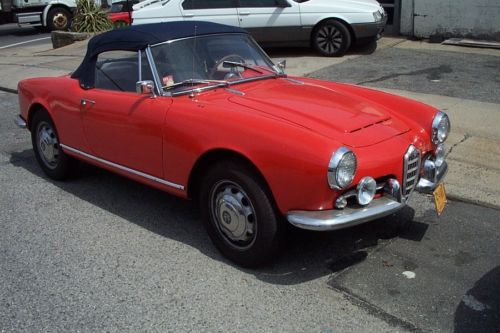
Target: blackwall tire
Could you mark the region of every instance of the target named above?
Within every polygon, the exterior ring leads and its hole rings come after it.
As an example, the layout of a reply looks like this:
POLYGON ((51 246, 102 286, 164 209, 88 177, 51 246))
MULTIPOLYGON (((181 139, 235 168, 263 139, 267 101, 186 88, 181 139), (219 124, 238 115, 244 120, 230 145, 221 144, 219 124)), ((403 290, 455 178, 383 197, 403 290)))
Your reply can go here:
POLYGON ((55 8, 50 10, 47 16, 47 26, 50 31, 58 30, 59 31, 63 31, 68 30, 71 24, 71 14, 68 10, 58 7, 60 8, 55 8))
POLYGON ((312 36, 312 44, 316 51, 324 56, 335 57, 343 56, 349 48, 351 44, 351 35, 348 28, 341 22, 333 20, 329 20, 322 23, 314 29, 312 36))
POLYGON ((38 163, 47 176, 55 180, 62 180, 68 177, 74 167, 75 161, 69 156, 64 153, 59 143, 60 143, 56 128, 52 120, 46 111, 41 110, 36 112, 31 122, 31 134, 33 149, 38 163))
POLYGON ((283 232, 279 215, 274 207, 272 199, 260 176, 251 168, 241 163, 229 162, 222 164, 218 164, 209 169, 203 180, 200 193, 200 203, 204 224, 211 239, 219 251, 226 257, 240 266, 252 268, 259 266, 272 259, 279 249, 282 241, 283 232))

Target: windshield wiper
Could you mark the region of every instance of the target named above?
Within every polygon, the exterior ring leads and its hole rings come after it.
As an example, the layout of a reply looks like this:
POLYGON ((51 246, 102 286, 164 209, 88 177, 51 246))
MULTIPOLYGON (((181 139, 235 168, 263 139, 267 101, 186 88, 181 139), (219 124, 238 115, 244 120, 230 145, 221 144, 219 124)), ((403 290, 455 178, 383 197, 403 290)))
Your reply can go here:
POLYGON ((244 63, 229 61, 223 61, 223 64, 226 65, 230 65, 252 70, 260 74, 263 74, 263 72, 257 69, 253 66, 248 65, 244 63))
POLYGON ((222 80, 216 80, 196 79, 188 79, 183 81, 172 84, 173 85, 163 86, 162 88, 167 90, 181 86, 185 86, 199 84, 215 84, 217 87, 222 86, 227 86, 230 84, 226 81, 222 80))

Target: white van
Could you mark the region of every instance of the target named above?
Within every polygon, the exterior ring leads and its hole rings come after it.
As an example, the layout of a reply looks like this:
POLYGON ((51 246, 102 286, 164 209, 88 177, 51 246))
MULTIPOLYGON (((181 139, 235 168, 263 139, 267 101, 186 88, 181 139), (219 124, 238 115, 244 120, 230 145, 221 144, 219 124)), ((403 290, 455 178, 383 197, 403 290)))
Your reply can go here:
POLYGON ((135 5, 132 15, 134 25, 167 21, 194 20, 208 21, 241 27, 249 31, 256 40, 263 46, 312 46, 321 54, 327 56, 341 56, 347 51, 353 42, 360 43, 377 40, 383 32, 387 19, 384 9, 376 0, 147 0, 135 5))

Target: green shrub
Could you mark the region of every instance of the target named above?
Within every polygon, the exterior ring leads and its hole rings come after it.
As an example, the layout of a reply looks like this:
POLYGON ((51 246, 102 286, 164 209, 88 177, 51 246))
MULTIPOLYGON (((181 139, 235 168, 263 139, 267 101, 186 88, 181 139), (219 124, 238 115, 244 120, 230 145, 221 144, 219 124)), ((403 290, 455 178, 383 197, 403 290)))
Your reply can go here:
POLYGON ((72 30, 76 32, 80 32, 95 33, 110 30, 113 28, 112 24, 109 20, 106 12, 101 8, 92 0, 77 0, 77 6, 74 15, 72 26, 72 30))

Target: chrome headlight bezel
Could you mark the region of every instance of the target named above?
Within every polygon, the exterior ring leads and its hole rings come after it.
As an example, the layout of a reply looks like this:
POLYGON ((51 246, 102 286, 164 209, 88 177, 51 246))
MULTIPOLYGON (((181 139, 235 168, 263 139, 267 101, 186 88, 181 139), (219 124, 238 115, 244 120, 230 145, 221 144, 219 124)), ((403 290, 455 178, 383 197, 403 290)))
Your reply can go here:
POLYGON ((380 22, 383 18, 383 14, 379 11, 381 10, 376 10, 378 11, 373 12, 373 17, 375 22, 380 22))
POLYGON ((357 159, 355 154, 349 149, 345 147, 341 147, 333 153, 329 162, 327 175, 328 183, 331 189, 335 189, 339 190, 347 188, 351 184, 354 179, 356 173, 357 165, 357 159), (347 170, 348 174, 347 173, 348 177, 342 177, 342 172, 346 172, 345 168, 351 168, 351 171, 347 170), (352 168, 352 163, 354 165, 352 168))
POLYGON ((450 132, 451 128, 451 124, 448 116, 446 113, 439 111, 435 116, 432 122, 432 128, 431 139, 434 144, 439 144, 445 142, 450 132))

